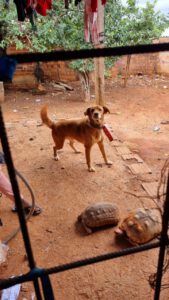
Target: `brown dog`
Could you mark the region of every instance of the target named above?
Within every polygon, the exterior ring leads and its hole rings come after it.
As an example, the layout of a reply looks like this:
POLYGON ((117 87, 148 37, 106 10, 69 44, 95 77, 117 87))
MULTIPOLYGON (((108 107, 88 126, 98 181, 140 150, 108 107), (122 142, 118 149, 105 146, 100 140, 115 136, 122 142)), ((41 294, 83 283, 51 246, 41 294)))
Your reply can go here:
POLYGON ((96 170, 92 166, 90 156, 91 149, 94 143, 97 143, 99 147, 105 162, 107 165, 111 165, 113 162, 108 161, 105 153, 103 141, 103 137, 102 130, 104 123, 104 114, 109 112, 109 108, 99 106, 90 107, 86 110, 84 114, 86 117, 79 119, 61 120, 56 123, 49 119, 47 113, 47 106, 44 106, 41 110, 41 116, 42 122, 48 126, 52 131, 52 135, 55 145, 53 148, 54 152, 54 157, 57 161, 59 159, 58 155, 57 150, 62 149, 64 144, 65 139, 69 140, 71 148, 76 152, 74 153, 80 153, 74 146, 74 139, 84 144, 85 149, 86 159, 87 164, 89 172, 93 172, 96 170))

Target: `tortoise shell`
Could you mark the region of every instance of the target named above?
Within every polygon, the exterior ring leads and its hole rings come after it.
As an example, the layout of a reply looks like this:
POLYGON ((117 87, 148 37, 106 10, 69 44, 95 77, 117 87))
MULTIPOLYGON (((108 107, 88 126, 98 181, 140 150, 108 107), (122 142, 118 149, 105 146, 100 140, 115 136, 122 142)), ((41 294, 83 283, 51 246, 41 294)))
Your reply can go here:
POLYGON ((118 224, 120 217, 119 209, 118 208, 116 204, 104 202, 100 202, 89 206, 84 210, 78 218, 78 221, 81 222, 87 233, 91 233, 94 228, 100 227, 108 225, 114 225, 114 226, 118 224))
POLYGON ((115 232, 117 234, 124 234, 130 242, 131 244, 135 245, 139 244, 143 244, 151 240, 160 234, 162 229, 162 220, 160 210, 159 210, 155 208, 139 208, 135 210, 130 212, 128 216, 123 220, 119 227, 115 232))

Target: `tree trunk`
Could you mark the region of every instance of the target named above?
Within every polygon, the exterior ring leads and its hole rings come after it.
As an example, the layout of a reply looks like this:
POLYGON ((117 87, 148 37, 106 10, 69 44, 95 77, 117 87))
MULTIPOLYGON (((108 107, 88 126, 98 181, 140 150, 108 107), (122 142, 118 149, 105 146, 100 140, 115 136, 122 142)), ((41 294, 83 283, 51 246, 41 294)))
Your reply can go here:
POLYGON ((86 72, 79 72, 79 76, 82 87, 82 88, 84 95, 84 100, 85 102, 89 102, 91 99, 90 89, 89 74, 86 72))

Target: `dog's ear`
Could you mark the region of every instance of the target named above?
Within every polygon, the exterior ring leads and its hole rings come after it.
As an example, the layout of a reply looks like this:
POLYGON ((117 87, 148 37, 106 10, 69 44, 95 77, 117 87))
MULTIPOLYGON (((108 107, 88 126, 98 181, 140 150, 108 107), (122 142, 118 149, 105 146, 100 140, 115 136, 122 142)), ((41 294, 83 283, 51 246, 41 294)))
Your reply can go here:
POLYGON ((84 113, 85 116, 90 115, 91 108, 87 108, 87 109, 84 113))
POLYGON ((104 114, 109 113, 110 113, 109 109, 107 107, 103 106, 104 114))

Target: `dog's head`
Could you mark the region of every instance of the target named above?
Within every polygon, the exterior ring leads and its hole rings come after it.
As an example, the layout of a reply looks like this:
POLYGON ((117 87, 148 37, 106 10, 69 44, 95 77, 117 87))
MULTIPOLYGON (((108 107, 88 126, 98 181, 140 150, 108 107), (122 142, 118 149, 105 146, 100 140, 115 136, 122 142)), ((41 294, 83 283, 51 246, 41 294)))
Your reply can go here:
POLYGON ((85 111, 84 115, 88 116, 89 120, 90 120, 90 124, 94 127, 98 128, 102 128, 104 121, 104 114, 109 113, 110 113, 109 109, 107 107, 103 106, 103 107, 98 105, 96 106, 90 107, 85 111))

